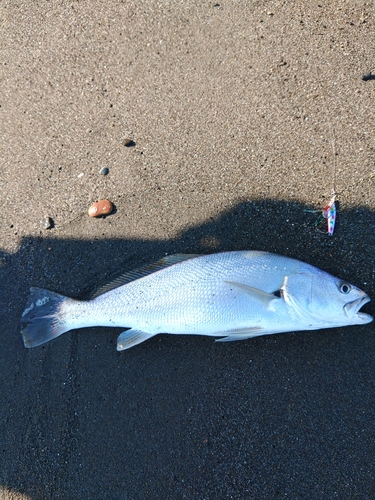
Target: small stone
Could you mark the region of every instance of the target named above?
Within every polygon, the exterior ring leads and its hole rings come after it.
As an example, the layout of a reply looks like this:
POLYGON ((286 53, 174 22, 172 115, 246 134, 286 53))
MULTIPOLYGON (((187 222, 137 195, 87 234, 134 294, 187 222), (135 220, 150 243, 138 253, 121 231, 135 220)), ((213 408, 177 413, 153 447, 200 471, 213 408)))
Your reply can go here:
POLYGON ((109 169, 105 167, 103 167, 100 171, 99 173, 102 175, 104 175, 104 176, 108 174, 109 173, 109 169))
POLYGON ((42 222, 41 223, 42 229, 47 230, 53 228, 54 224, 52 218, 48 217, 47 217, 40 221, 42 222))
POLYGON ((135 142, 133 140, 129 139, 123 139, 123 145, 126 147, 131 147, 135 146, 135 142))
POLYGON ((108 215, 112 212, 113 208, 113 204, 108 200, 101 200, 91 205, 88 211, 89 216, 94 217, 99 217, 104 215, 108 215))
POLYGON ((373 74, 370 72, 369 73, 362 75, 362 80, 364 81, 368 81, 374 79, 375 79, 375 75, 371 75, 373 74))

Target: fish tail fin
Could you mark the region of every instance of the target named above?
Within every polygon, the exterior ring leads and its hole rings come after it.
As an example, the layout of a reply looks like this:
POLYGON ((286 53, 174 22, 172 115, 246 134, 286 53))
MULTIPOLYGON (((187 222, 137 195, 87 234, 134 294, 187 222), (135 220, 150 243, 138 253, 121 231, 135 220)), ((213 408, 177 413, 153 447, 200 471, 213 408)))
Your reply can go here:
POLYGON ((25 347, 28 348, 39 346, 59 336, 65 332, 72 328, 64 319, 61 309, 62 304, 66 301, 73 300, 51 291, 40 288, 31 288, 29 297, 21 319, 21 331, 25 347))

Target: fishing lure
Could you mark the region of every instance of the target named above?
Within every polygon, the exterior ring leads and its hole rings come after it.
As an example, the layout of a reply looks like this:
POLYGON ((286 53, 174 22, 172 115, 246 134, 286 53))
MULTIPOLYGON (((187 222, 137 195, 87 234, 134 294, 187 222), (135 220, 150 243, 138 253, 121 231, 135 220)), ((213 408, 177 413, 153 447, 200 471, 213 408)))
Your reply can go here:
MULTIPOLYGON (((314 225, 317 227, 322 225, 322 217, 327 221, 327 233, 329 236, 333 236, 337 216, 336 201, 336 192, 332 191, 331 199, 324 209, 320 216, 319 216, 314 225)), ((304 210, 304 212, 316 213, 321 211, 317 210, 304 210)), ((321 230, 318 228, 319 232, 321 230)))
POLYGON ((336 195, 334 191, 333 190, 332 195, 332 196, 328 204, 324 209, 323 212, 323 216, 327 221, 327 231, 328 235, 333 236, 336 220, 336 203, 335 205, 336 195))

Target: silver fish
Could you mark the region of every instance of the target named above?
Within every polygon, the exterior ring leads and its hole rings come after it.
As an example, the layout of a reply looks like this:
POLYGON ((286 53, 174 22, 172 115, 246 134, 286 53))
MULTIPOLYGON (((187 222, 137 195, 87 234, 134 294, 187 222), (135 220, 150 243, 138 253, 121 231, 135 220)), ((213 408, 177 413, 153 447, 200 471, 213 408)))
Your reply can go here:
POLYGON ((221 337, 220 342, 246 339, 258 336, 293 331, 312 330, 352 325, 362 325, 373 321, 372 316, 358 311, 370 300, 367 294, 356 287, 306 263, 289 258, 261 251, 236 251, 201 256, 179 254, 165 257, 155 264, 126 274, 98 292, 91 300, 85 301, 74 300, 44 289, 33 288, 21 320, 22 335, 26 347, 34 347, 45 343, 72 329, 97 326, 123 327, 129 329, 119 335, 117 342, 117 350, 128 349, 160 333, 181 334, 194 334, 221 337))

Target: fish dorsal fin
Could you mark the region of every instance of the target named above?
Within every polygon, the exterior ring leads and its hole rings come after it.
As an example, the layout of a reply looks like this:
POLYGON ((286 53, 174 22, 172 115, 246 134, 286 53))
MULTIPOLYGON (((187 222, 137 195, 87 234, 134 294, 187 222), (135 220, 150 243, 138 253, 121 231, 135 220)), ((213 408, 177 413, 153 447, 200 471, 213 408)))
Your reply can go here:
POLYGON ((200 255, 198 254, 184 254, 175 254, 166 256, 154 263, 125 273, 102 287, 92 294, 90 298, 91 300, 107 292, 131 282, 149 275, 155 272, 183 261, 191 259, 200 255))
POLYGON ((272 293, 265 292, 261 290, 238 282, 226 281, 226 283, 239 289, 246 293, 258 302, 262 303, 264 305, 268 308, 273 300, 281 300, 278 296, 272 293))

